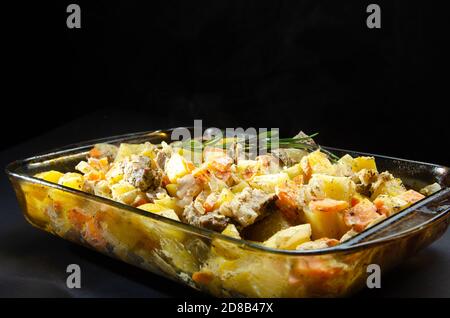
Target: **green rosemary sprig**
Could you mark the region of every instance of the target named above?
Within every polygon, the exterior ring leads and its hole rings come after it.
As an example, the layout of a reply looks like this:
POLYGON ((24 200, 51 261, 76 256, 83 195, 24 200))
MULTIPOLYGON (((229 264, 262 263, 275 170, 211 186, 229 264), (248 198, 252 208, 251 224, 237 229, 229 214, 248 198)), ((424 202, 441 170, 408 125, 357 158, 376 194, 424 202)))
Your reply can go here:
MULTIPOLYGON (((310 152, 320 149, 320 151, 326 154, 331 161, 335 162, 340 159, 338 156, 314 143, 312 139, 320 133, 316 133, 299 137, 284 138, 280 138, 276 141, 278 134, 270 131, 259 134, 259 135, 250 137, 243 140, 244 148, 245 151, 249 151, 253 147, 251 143, 256 141, 259 149, 263 149, 267 151, 271 151, 280 148, 288 148, 301 149, 310 152)), ((183 142, 182 147, 194 152, 199 151, 203 151, 204 148, 217 145, 224 138, 220 136, 217 136, 209 140, 203 141, 190 139, 183 142)), ((224 149, 232 143, 240 140, 235 140, 223 142, 217 146, 224 149)))

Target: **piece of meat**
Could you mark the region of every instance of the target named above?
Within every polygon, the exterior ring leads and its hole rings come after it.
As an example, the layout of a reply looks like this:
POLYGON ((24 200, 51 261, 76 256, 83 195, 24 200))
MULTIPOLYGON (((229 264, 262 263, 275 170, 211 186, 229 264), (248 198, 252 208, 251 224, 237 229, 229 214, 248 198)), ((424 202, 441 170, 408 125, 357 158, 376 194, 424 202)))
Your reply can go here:
POLYGON ((126 158, 123 162, 123 168, 124 180, 142 191, 154 190, 161 186, 162 178, 162 172, 159 168, 151 166, 151 159, 145 156, 137 155, 133 155, 129 158, 126 158))
POLYGON ((191 203, 184 208, 182 215, 183 221, 189 224, 200 227, 210 229, 215 231, 222 232, 226 227, 230 221, 229 218, 215 211, 207 213, 203 213, 196 208, 194 203, 191 203))
POLYGON ((257 157, 256 158, 257 163, 260 175, 261 174, 274 174, 280 172, 281 170, 280 160, 276 157, 271 154, 267 154, 265 155, 261 155, 257 157))
POLYGON ((372 195, 372 184, 376 182, 378 179, 378 173, 376 170, 372 169, 362 169, 354 175, 352 179, 355 183, 357 192, 369 197, 372 195))
MULTIPOLYGON (((313 146, 318 146, 312 138, 307 138, 302 140, 303 143, 306 144, 313 146)), ((302 131, 301 130, 298 134, 293 137, 293 139, 298 139, 307 137, 309 136, 302 131)))
POLYGON ((178 187, 177 189, 176 196, 181 200, 177 203, 183 207, 189 204, 195 197, 201 193, 203 186, 202 182, 199 178, 195 178, 192 174, 188 174, 178 179, 177 183, 178 187))
POLYGON ((270 211, 274 204, 277 197, 275 194, 268 194, 258 189, 246 188, 238 194, 229 202, 223 203, 219 209, 220 213, 235 220, 243 227, 251 225, 258 219, 260 219, 265 216, 270 211))
POLYGON ((156 156, 155 160, 158 167, 160 169, 163 171, 164 171, 166 163, 170 158, 173 152, 172 148, 170 147, 163 147, 163 148, 155 150, 156 154, 156 156))
POLYGON ((278 149, 274 150, 270 153, 280 160, 283 166, 290 167, 300 162, 303 157, 309 154, 308 153, 308 152, 304 150, 291 148, 280 148, 278 149))

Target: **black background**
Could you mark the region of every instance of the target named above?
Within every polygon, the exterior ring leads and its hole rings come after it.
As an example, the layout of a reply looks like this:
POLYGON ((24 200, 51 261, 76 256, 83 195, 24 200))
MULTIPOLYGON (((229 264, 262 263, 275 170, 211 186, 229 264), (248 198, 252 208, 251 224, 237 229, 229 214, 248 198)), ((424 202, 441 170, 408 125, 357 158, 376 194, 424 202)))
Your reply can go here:
MULTIPOLYGON (((82 29, 68 29, 66 25, 66 7, 71 1, 39 1, 20 6, 12 29, 17 28, 24 32, 14 38, 19 58, 16 64, 21 71, 15 105, 8 110, 17 121, 27 122, 14 137, 6 139, 2 146, 6 147, 87 114, 138 112, 152 124, 157 123, 159 128, 193 124, 193 119, 204 119, 204 126, 235 127, 279 127, 285 135, 291 135, 302 129, 308 132, 320 132, 319 142, 325 145, 448 164, 448 131, 446 114, 448 77, 444 71, 444 53, 442 49, 448 40, 444 8, 436 1, 378 1, 382 11, 382 29, 367 29, 367 1, 325 1, 321 0, 269 1, 264 0, 244 1, 78 1, 82 14, 82 29)), ((9 125, 2 125, 2 134, 8 134, 9 125)), ((62 135, 60 145, 66 143, 62 135)))
MULTIPOLYGON (((20 2, 12 10, 4 10, 7 37, 12 40, 3 50, 12 53, 3 62, 14 70, 6 81, 13 86, 13 99, 3 102, 2 141, 0 145, 0 163, 3 167, 10 161, 78 141, 122 133, 193 124, 193 119, 204 119, 204 126, 233 127, 279 127, 286 136, 301 130, 320 133, 318 140, 321 144, 449 165, 447 99, 448 77, 444 70, 445 59, 443 48, 448 42, 445 11, 437 1, 377 1, 382 10, 382 28, 378 30, 366 28, 366 1, 333 1, 313 0, 279 1, 76 1, 81 7, 82 29, 66 28, 66 7, 72 0, 20 2)), ((2 221, 0 225, 0 296, 74 296, 78 297, 175 296, 200 296, 191 290, 71 244, 30 227, 20 214, 14 194, 3 174, 1 182, 2 221), (85 289, 69 291, 65 286, 65 266, 69 263, 81 264, 86 278, 85 289)), ((365 291, 360 296, 448 296, 449 236, 449 232, 444 238, 409 261, 390 275, 381 291, 365 291)))

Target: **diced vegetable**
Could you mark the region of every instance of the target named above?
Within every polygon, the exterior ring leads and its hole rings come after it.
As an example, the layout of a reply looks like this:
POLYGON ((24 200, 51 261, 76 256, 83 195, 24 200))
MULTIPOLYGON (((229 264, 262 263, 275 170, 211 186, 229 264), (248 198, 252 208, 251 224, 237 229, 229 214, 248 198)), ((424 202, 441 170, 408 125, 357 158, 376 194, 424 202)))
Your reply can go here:
POLYGON ((228 224, 226 228, 222 231, 222 234, 235 238, 241 238, 240 235, 240 234, 235 225, 231 224, 228 224))
POLYGON ((268 193, 274 193, 277 186, 280 186, 284 184, 289 180, 289 176, 286 173, 282 172, 282 173, 263 175, 253 177, 249 183, 255 188, 261 189, 262 190, 268 193))
POLYGON ((236 185, 231 188, 231 191, 235 194, 241 192, 246 188, 250 186, 249 185, 247 182, 243 181, 240 182, 236 185))
POLYGON ((398 212, 408 206, 408 202, 398 197, 393 197, 386 195, 380 195, 374 200, 374 204, 378 212, 386 216, 387 217, 398 212))
POLYGON ((380 195, 375 199, 373 203, 374 203, 376 207, 378 212, 386 216, 387 217, 400 211, 408 207, 418 201, 424 198, 425 196, 413 190, 408 190, 396 196, 380 195))
POLYGON ((348 177, 352 175, 353 173, 353 165, 354 159, 348 154, 347 154, 340 158, 336 164, 336 175, 339 176, 343 176, 348 177))
POLYGON ((335 172, 335 168, 327 157, 327 155, 317 150, 302 158, 301 161, 301 167, 305 174, 307 178, 314 174, 324 174, 333 175, 335 172))
POLYGON ((243 179, 247 180, 251 178, 257 173, 258 169, 258 165, 257 161, 253 160, 239 160, 237 164, 236 168, 238 172, 242 177, 243 179))
POLYGON ((58 181, 59 184, 68 187, 79 190, 82 190, 83 185, 84 181, 83 175, 82 175, 78 173, 73 173, 69 172, 60 177, 58 181))
POLYGON ((376 206, 369 200, 367 199, 360 202, 354 206, 345 213, 344 220, 345 224, 353 229, 357 232, 363 231, 369 224, 373 224, 379 221, 384 218, 384 215, 378 214, 376 206))
POLYGON ((115 160, 116 162, 121 161, 127 157, 129 157, 132 155, 143 155, 149 157, 153 159, 155 157, 154 150, 154 146, 149 143, 139 144, 132 144, 122 143, 119 147, 115 160))
POLYGON ((282 171, 285 172, 289 177, 289 178, 293 179, 298 176, 302 176, 303 175, 303 171, 300 163, 298 163, 282 171))
POLYGON ((311 226, 308 224, 301 224, 303 225, 294 226, 280 231, 275 234, 263 243, 266 247, 285 249, 290 250, 294 249, 301 244, 310 240, 311 234, 311 226))
POLYGON ((167 162, 165 168, 166 173, 171 184, 172 183, 176 183, 178 179, 182 177, 190 172, 187 165, 185 160, 181 155, 177 154, 173 154, 167 162))
POLYGON ((352 167, 352 171, 357 172, 363 169, 368 169, 368 170, 372 169, 373 170, 377 170, 377 169, 374 157, 370 157, 360 156, 362 157, 357 157, 353 159, 352 167))
POLYGON ((375 199, 381 194, 392 196, 396 196, 406 191, 406 190, 400 178, 394 178, 389 174, 381 174, 378 181, 373 185, 373 192, 371 196, 371 200, 375 199))
POLYGON ((221 205, 227 202, 230 202, 234 197, 234 193, 229 190, 228 188, 224 188, 219 195, 215 205, 215 209, 219 208, 221 205))
POLYGON ((410 204, 412 204, 424 198, 425 196, 411 189, 410 189, 398 195, 398 198, 402 199, 409 203, 410 204))
POLYGON ((176 198, 170 197, 167 194, 159 199, 155 199, 154 202, 157 205, 164 207, 168 209, 174 210, 178 214, 182 213, 182 211, 183 209, 178 206, 177 203, 178 200, 176 198))
POLYGON ((49 170, 51 171, 48 171, 36 174, 35 177, 38 178, 43 179, 43 180, 55 183, 58 183, 59 179, 63 176, 63 173, 53 170, 49 170))
POLYGON ((276 210, 265 218, 244 229, 243 234, 244 238, 249 240, 262 242, 266 240, 272 236, 279 231, 284 230, 294 225, 287 218, 280 210, 276 210))
POLYGON ((428 196, 437 192, 441 190, 441 186, 437 183, 433 183, 433 184, 427 186, 421 189, 420 192, 422 194, 428 196))
MULTIPOLYGON (((212 251, 216 254, 227 259, 237 259, 242 255, 242 251, 234 244, 225 241, 221 239, 214 239, 212 243, 213 247, 212 251)), ((229 236, 233 238, 239 239, 241 238, 240 234, 235 225, 229 223, 226 228, 222 232, 222 234, 229 236)))
POLYGON ((311 201, 308 207, 305 207, 304 212, 306 220, 311 226, 313 239, 318 239, 324 237, 339 239, 348 229, 344 222, 344 212, 348 207, 349 205, 347 201, 340 201, 326 198, 321 200, 311 201))
POLYGON ((177 184, 173 184, 171 183, 166 185, 166 189, 170 196, 175 197, 176 197, 177 189, 178 191, 177 187, 178 188, 177 184))
POLYGON ((309 182, 309 186, 316 197, 320 199, 328 198, 336 200, 343 200, 349 202, 355 193, 355 185, 353 181, 348 178, 344 177, 338 177, 321 174, 314 174, 309 182))

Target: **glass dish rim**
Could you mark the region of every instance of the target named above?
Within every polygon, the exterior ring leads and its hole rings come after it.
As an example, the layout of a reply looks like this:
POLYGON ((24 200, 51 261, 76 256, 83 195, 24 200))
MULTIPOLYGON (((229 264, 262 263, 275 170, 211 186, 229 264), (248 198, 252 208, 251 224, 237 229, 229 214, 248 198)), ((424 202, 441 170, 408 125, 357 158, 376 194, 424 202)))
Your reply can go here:
MULTIPOLYGON (((184 231, 199 235, 211 240, 216 239, 220 239, 231 243, 245 249, 278 255, 289 256, 309 256, 340 253, 349 253, 381 244, 385 244, 397 239, 411 235, 438 222, 442 219, 448 216, 450 212, 449 208, 432 218, 422 223, 400 232, 385 237, 363 242, 358 242, 352 245, 347 245, 347 241, 332 247, 310 250, 285 250, 266 247, 258 243, 242 239, 238 239, 207 229, 198 227, 151 213, 116 201, 91 194, 78 190, 40 179, 23 173, 17 172, 19 168, 35 163, 42 163, 49 160, 52 157, 60 156, 66 153, 76 153, 80 156, 82 148, 86 150, 96 144, 102 142, 114 143, 119 141, 124 142, 128 139, 149 136, 157 136, 159 134, 166 134, 176 128, 149 131, 145 131, 100 138, 90 140, 71 144, 34 156, 23 159, 13 161, 6 166, 5 171, 10 179, 14 178, 26 181, 31 183, 49 187, 73 194, 89 200, 93 200, 127 212, 143 216, 168 225, 177 227, 184 231)), ((326 149, 349 153, 355 153, 365 156, 374 156, 389 160, 395 160, 450 170, 446 166, 435 164, 387 156, 331 147, 321 146, 326 149)), ((435 199, 444 193, 449 191, 450 187, 446 187, 432 195, 421 200, 400 212, 406 214, 411 211, 424 204, 435 199)), ((352 239, 364 233, 365 235, 377 225, 381 225, 387 221, 395 218, 399 214, 395 214, 385 219, 373 227, 366 230, 356 235, 352 239)), ((183 127, 181 128, 192 129, 192 127, 183 127)))

